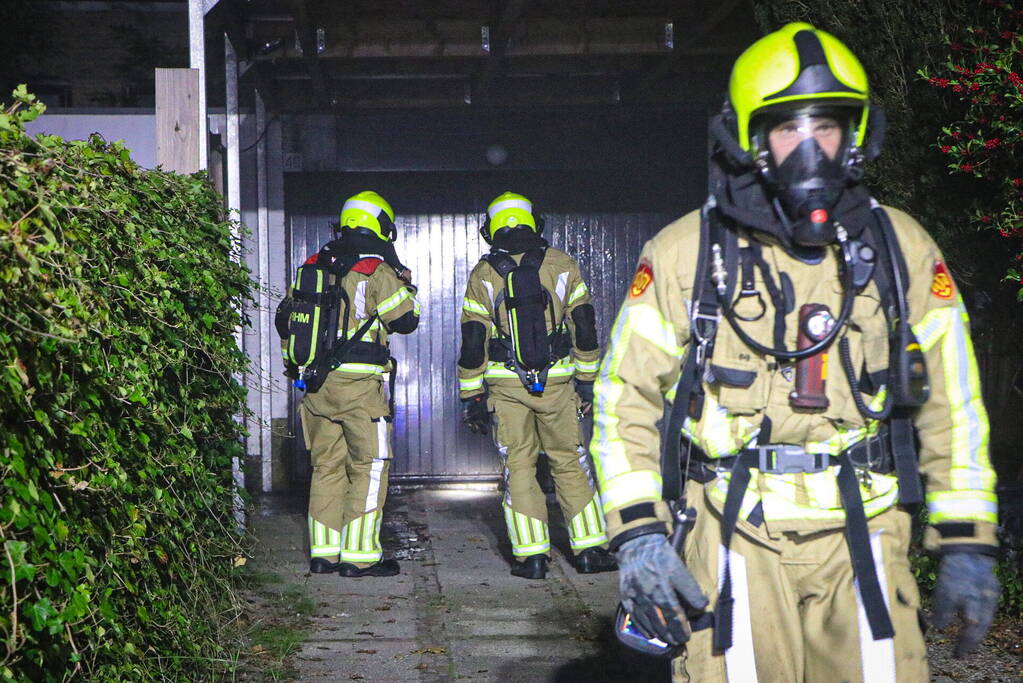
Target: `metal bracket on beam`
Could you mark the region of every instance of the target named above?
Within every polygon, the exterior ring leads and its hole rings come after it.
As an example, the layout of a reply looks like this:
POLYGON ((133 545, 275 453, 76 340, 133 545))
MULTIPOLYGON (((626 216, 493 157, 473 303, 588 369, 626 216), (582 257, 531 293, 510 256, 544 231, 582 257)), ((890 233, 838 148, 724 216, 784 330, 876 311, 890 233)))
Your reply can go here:
POLYGON ((203 0, 203 15, 207 14, 215 8, 221 0, 203 0))
POLYGON ((336 103, 330 92, 328 78, 318 60, 318 54, 323 50, 319 48, 322 42, 325 49, 325 32, 321 35, 321 30, 315 27, 314 18, 310 16, 307 6, 307 0, 291 0, 291 6, 294 14, 296 33, 296 40, 300 49, 312 82, 314 92, 322 110, 330 110, 336 103))
POLYGON ((674 25, 672 21, 664 24, 664 45, 667 49, 672 50, 674 49, 674 25))
POLYGON ((491 50, 490 33, 490 27, 487 25, 483 25, 481 28, 481 47, 482 51, 489 54, 491 50))
POLYGON ((691 53, 693 48, 698 46, 711 35, 714 29, 727 19, 730 15, 744 0, 718 0, 715 9, 707 16, 703 18, 701 23, 694 27, 687 27, 686 34, 686 49, 673 49, 657 67, 648 73, 635 85, 628 90, 628 99, 632 100, 648 90, 662 77, 671 72, 674 65, 691 53))

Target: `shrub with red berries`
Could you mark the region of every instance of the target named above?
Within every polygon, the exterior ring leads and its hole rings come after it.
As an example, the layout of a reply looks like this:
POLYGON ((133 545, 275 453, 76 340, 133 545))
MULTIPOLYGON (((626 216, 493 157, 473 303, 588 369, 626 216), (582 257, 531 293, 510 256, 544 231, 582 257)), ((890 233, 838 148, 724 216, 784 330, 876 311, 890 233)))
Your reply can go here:
POLYGON ((963 116, 943 127, 934 147, 945 156, 950 173, 973 176, 985 190, 974 195, 970 207, 972 224, 979 229, 995 231, 1008 242, 1013 257, 1005 278, 1020 287, 1017 298, 1023 302, 1023 269, 1019 266, 1023 258, 1023 10, 1017 9, 1011 0, 982 0, 980 18, 988 21, 963 27, 960 35, 949 41, 947 58, 942 73, 917 72, 933 87, 944 91, 962 106, 963 116))

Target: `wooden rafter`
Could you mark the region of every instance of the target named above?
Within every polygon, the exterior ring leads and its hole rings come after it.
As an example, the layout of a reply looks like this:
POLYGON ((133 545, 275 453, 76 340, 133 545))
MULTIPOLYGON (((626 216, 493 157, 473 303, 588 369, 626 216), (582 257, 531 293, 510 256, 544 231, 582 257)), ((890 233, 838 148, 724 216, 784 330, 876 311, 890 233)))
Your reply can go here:
POLYGON ((502 69, 508 43, 516 25, 529 0, 507 0, 496 23, 490 27, 490 54, 485 68, 477 84, 477 96, 483 102, 488 102, 490 98, 490 91, 496 77, 502 69))
POLYGON ((328 89, 328 84, 318 59, 317 45, 315 27, 310 18, 306 0, 291 0, 291 5, 295 20, 295 24, 299 42, 312 84, 316 101, 326 110, 331 109, 333 105, 332 96, 328 89))
POLYGON ((684 39, 680 39, 679 26, 675 27, 675 35, 676 47, 659 65, 646 75, 633 87, 627 93, 628 99, 635 99, 647 91, 665 75, 673 70, 678 63, 692 54, 691 50, 700 47, 701 42, 713 33, 728 16, 739 6, 743 4, 748 0, 722 0, 708 16, 692 30, 684 33, 684 39), (677 45, 684 40, 684 46, 677 45))

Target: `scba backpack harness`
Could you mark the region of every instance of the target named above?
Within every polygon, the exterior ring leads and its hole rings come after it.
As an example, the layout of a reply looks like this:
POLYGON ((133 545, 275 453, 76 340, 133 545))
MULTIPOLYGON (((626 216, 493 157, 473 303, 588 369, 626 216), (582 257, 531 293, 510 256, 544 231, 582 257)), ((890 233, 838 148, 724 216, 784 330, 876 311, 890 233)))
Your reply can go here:
POLYGON ((343 363, 354 362, 386 366, 390 359, 386 345, 363 341, 363 337, 378 318, 377 312, 371 315, 350 336, 348 324, 351 303, 342 285, 344 277, 364 259, 364 255, 342 248, 338 239, 327 244, 313 257, 297 269, 290 300, 285 298, 277 313, 276 323, 279 334, 285 341, 285 361, 291 371, 299 373, 295 383, 296 387, 310 394, 318 391, 329 373, 343 363), (344 320, 342 330, 338 335, 338 320, 344 320))
POLYGON ((533 393, 542 393, 551 367, 571 352, 571 341, 563 319, 557 320, 551 294, 541 283, 539 271, 546 253, 545 247, 525 251, 518 265, 508 253, 493 251, 483 257, 503 279, 506 288, 496 298, 494 305, 494 321, 498 335, 489 342, 488 353, 491 360, 504 363, 507 368, 515 372, 527 390, 533 393), (505 330, 497 312, 502 301, 508 312, 509 330, 505 330), (547 331, 547 318, 548 312, 552 323, 552 332, 547 331))
MULTIPOLYGON (((866 517, 855 470, 897 475, 901 505, 918 505, 923 498, 917 463, 911 412, 929 398, 926 364, 910 325, 907 296, 910 277, 890 219, 880 206, 872 202, 873 221, 858 241, 840 237, 843 285, 846 293, 838 323, 820 346, 827 348, 841 332, 855 296, 873 279, 878 288, 889 328, 889 360, 885 406, 875 412, 866 406, 849 355, 847 338, 841 338, 838 351, 856 406, 862 416, 882 422, 878 435, 864 439, 838 455, 808 453, 798 446, 770 443, 770 420, 764 419, 757 445, 718 459, 706 457, 682 432, 685 419, 699 420, 704 406, 704 381, 715 381, 712 360, 717 328, 725 319, 749 347, 763 349, 739 328, 740 317, 730 309, 736 286, 741 285, 740 298, 747 295, 754 261, 759 268, 776 313, 774 334, 776 345, 784 336, 784 311, 795 302, 787 276, 779 274, 780 286, 774 282, 756 246, 739 249, 737 230, 727 228, 712 196, 702 211, 700 242, 689 318, 691 322, 690 351, 684 359, 668 425, 662 468, 664 498, 675 501, 683 494, 683 476, 705 482, 716 478, 715 470, 730 469, 730 479, 722 512, 722 544, 726 550, 723 579, 713 619, 694 619, 693 630, 714 626, 714 649, 724 651, 732 645, 732 591, 729 547, 753 468, 775 474, 821 471, 839 465, 836 478, 840 499, 846 514, 846 539, 873 640, 892 638, 894 631, 875 567, 866 517), (696 466, 680 461, 684 442, 696 466)), ((782 361, 801 357, 797 353, 764 351, 782 361)), ((760 506, 749 518, 754 523, 760 506)))

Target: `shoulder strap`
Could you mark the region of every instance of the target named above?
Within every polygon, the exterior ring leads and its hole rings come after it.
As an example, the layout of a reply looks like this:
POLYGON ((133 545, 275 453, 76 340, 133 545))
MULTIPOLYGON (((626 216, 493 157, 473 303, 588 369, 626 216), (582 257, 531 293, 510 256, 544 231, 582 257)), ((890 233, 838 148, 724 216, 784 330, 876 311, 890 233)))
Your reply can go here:
POLYGON ((546 248, 536 248, 524 252, 520 265, 530 267, 538 270, 542 264, 546 253, 546 248))
POLYGON ((517 265, 513 258, 508 254, 501 252, 490 252, 481 258, 493 267, 502 278, 505 278, 517 265))
POLYGON ((335 276, 334 295, 343 306, 345 310, 340 315, 342 323, 342 338, 348 339, 348 315, 350 308, 349 298, 343 287, 343 279, 352 269, 360 259, 360 255, 344 247, 342 240, 338 239, 327 243, 321 249, 317 256, 317 262, 323 265, 335 276))
MULTIPOLYGON (((875 277, 883 307, 891 325, 894 320, 899 327, 909 326, 907 297, 909 284, 908 268, 892 224, 887 214, 881 206, 875 206, 873 212, 876 219, 872 228, 876 251, 883 267, 875 270, 875 277)), ((899 405, 897 401, 889 420, 889 439, 899 485, 900 503, 909 506, 917 505, 923 502, 923 493, 917 461, 917 453, 913 427, 913 413, 910 407, 899 405)), ((895 354, 889 365, 888 391, 895 391, 891 379, 897 368, 891 367, 895 354)), ((890 344, 899 344, 898 336, 892 336, 890 344)))
POLYGON ((703 378, 707 361, 712 356, 720 312, 716 291, 711 282, 712 245, 721 245, 725 270, 728 274, 726 285, 726 300, 731 300, 738 279, 739 259, 738 233, 725 227, 716 210, 716 203, 711 196, 701 214, 700 237, 689 316, 690 322, 690 342, 681 365, 681 370, 665 436, 664 452, 662 458, 662 494, 666 500, 677 500, 683 492, 680 451, 682 427, 687 416, 698 421, 702 414, 704 398, 703 378))
MULTIPOLYGON (((712 197, 701 213, 699 245, 689 314, 691 331, 689 345, 681 366, 680 374, 665 436, 664 452, 661 460, 662 470, 662 497, 668 500, 677 500, 683 493, 680 452, 682 427, 686 417, 691 411, 691 399, 694 389, 700 386, 701 372, 698 367, 701 363, 697 353, 699 343, 698 334, 709 333, 711 341, 716 333, 717 301, 709 292, 709 288, 705 286, 709 280, 709 265, 711 246, 709 215, 713 210, 712 197), (706 326, 698 332, 697 323, 706 319, 706 326), (708 318, 701 318, 704 313, 708 318)), ((696 406, 697 410, 702 409, 702 405, 696 406)))

